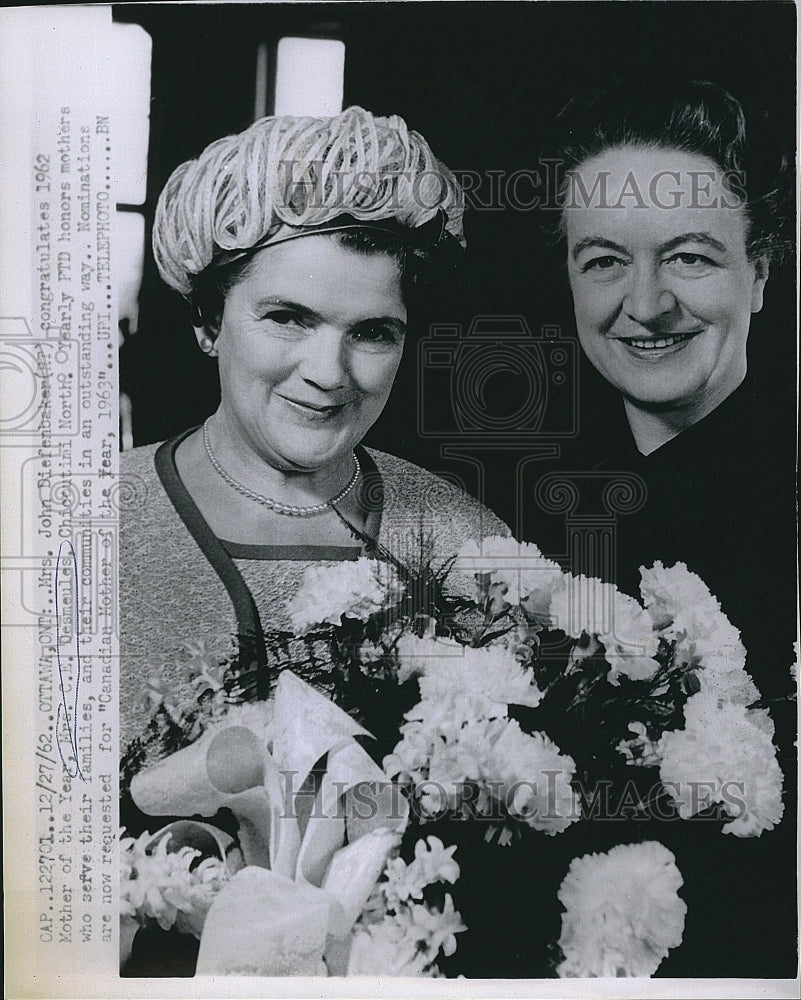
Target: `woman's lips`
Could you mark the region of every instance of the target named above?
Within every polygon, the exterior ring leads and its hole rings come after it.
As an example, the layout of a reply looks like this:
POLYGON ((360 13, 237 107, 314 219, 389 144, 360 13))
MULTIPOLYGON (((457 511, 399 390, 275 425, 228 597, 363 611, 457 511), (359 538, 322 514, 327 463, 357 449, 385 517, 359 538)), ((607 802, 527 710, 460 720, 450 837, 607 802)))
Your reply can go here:
POLYGON ((634 338, 619 337, 615 339, 634 351, 639 355, 643 353, 658 355, 663 351, 682 346, 704 331, 694 330, 683 333, 678 333, 662 337, 634 338))
POLYGON ((308 419, 315 420, 325 420, 337 415, 344 409, 346 403, 332 404, 323 404, 294 399, 289 397, 282 396, 281 398, 296 412, 301 414, 308 419))

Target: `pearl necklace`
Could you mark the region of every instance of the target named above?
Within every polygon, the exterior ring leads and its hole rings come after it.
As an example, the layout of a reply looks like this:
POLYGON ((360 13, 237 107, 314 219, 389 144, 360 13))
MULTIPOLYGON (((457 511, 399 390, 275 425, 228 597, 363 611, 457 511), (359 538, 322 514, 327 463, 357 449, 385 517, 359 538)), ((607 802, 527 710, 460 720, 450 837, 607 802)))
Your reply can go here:
POLYGON ((206 453, 212 466, 224 481, 242 495, 263 505, 277 514, 299 517, 308 517, 324 513, 342 500, 353 490, 360 475, 361 469, 357 454, 353 453, 355 470, 351 479, 344 489, 325 503, 305 507, 282 504, 272 499, 252 491, 235 480, 223 469, 217 460, 211 448, 208 429, 209 419, 203 424, 203 440, 206 453))

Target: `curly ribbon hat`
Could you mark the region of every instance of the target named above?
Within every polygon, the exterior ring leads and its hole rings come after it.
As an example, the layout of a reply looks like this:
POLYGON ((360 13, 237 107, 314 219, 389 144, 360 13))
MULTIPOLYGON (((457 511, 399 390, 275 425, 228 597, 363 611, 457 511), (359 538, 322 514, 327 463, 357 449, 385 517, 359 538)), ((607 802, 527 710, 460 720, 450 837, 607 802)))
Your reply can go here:
POLYGON ((216 140, 197 159, 184 163, 173 172, 159 198, 153 230, 153 251, 161 276, 168 285, 187 296, 193 288, 193 279, 210 267, 226 264, 257 249, 303 235, 367 226, 404 234, 411 246, 432 246, 449 235, 464 247, 463 222, 464 194, 452 172, 435 157, 425 139, 397 116, 378 117, 356 106, 332 118, 270 117, 259 120, 242 133, 216 140))

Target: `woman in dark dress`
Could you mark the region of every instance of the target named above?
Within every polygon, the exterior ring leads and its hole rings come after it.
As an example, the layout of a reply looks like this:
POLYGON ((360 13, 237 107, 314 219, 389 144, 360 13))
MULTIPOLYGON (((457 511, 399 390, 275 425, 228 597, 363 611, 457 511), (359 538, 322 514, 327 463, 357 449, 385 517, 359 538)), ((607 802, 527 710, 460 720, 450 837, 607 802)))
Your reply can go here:
POLYGON ((796 629, 794 408, 791 400, 749 367, 748 349, 792 354, 792 330, 764 330, 748 341, 752 316, 761 311, 769 272, 785 259, 792 216, 784 160, 772 156, 758 120, 749 122, 739 101, 716 85, 697 81, 682 87, 646 87, 639 80, 636 87, 622 87, 573 102, 562 112, 563 140, 556 155, 565 170, 561 222, 579 340, 590 363, 618 394, 608 435, 585 440, 581 459, 573 458, 571 468, 636 475, 641 489, 639 508, 617 518, 614 560, 607 573, 626 592, 637 594, 640 566, 681 561, 706 582, 742 635, 748 654, 747 666, 775 720, 785 785, 785 820, 776 831, 748 843, 721 836, 712 823, 681 831, 674 848, 682 873, 693 868, 684 890, 690 913, 684 945, 660 966, 660 975, 794 976, 796 972, 795 817, 795 684, 790 673, 796 629))

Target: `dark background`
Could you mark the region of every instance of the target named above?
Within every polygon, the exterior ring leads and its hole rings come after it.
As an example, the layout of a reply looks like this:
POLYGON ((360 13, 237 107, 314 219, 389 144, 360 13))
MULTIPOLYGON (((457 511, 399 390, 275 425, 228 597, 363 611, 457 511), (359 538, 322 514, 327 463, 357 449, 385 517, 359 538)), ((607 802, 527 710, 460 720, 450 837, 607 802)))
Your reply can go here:
MULTIPOLYGON (((767 107, 777 136, 795 151, 795 6, 791 3, 641 3, 406 3, 330 4, 123 5, 114 7, 114 19, 140 23, 154 39, 147 217, 149 226, 157 195, 173 168, 223 134, 240 131, 252 122, 256 48, 288 34, 337 37, 346 43, 344 107, 356 103, 378 114, 398 114, 427 138, 437 155, 455 170, 491 172, 534 168, 556 112, 580 88, 622 76, 702 77, 726 86, 745 102, 767 107)), ((417 316, 414 333, 419 341, 431 322, 466 325, 482 315, 522 316, 535 333, 544 325, 561 327, 564 336, 575 337, 570 299, 560 253, 543 233, 546 212, 513 210, 509 205, 496 211, 468 209, 466 227, 469 247, 459 284, 435 291, 417 316)), ((148 254, 142 288, 139 331, 125 343, 121 356, 121 387, 133 399, 135 444, 159 440, 202 420, 218 403, 215 367, 198 351, 184 302, 162 284, 148 254)), ((517 521, 512 452, 503 450, 504 435, 487 435, 473 462, 442 455, 443 446, 465 443, 463 437, 422 438, 418 432, 419 404, 446 419, 452 404, 447 394, 421 388, 415 336, 411 337, 391 401, 366 443, 415 461, 461 482, 525 535, 528 527, 517 521)), ((787 401, 788 435, 795 423, 795 269, 792 263, 771 275, 764 308, 751 325, 750 364, 787 401)), ((580 406, 579 449, 590 454, 612 410, 621 404, 583 362, 574 391, 580 406)), ((502 414, 517 411, 530 384, 526 378, 508 373, 488 384, 487 409, 502 414)), ((551 441, 546 423, 518 455, 551 441)), ((564 463, 578 444, 560 441, 564 463)), ((489 186, 477 193, 485 202, 489 186)))
MULTIPOLYGON (((240 131, 251 123, 257 45, 291 34, 337 37, 346 43, 344 106, 359 104, 377 114, 400 114, 450 167, 484 175, 534 168, 556 113, 579 89, 619 77, 709 78, 769 112, 775 134, 794 154, 796 129, 796 14, 794 4, 766 2, 427 3, 128 5, 113 8, 117 20, 139 22, 153 37, 152 123, 148 185, 148 220, 161 187, 174 167, 223 134, 240 131)), ((437 290, 422 306, 388 407, 367 442, 451 477, 485 500, 523 538, 534 539, 554 558, 565 552, 565 520, 546 516, 529 493, 518 495, 519 463, 549 445, 562 450, 526 470, 527 490, 548 470, 587 470, 602 456, 622 403, 585 362, 560 396, 552 391, 542 426, 515 449, 510 434, 420 436, 418 411, 445 422, 454 408, 445 384, 432 397, 428 371, 418 365, 418 345, 434 323, 467 326, 479 316, 523 317, 533 333, 547 326, 575 338, 570 297, 560 252, 542 231, 549 214, 506 207, 493 211, 468 210, 466 228, 469 245, 459 286, 437 290), (566 393, 579 402, 577 437, 565 440, 547 433, 564 414, 566 393)), ((751 370, 774 403, 781 435, 763 435, 759 475, 744 445, 742 482, 763 489, 759 504, 737 503, 739 481, 720 499, 744 514, 730 521, 700 512, 712 540, 730 543, 742 560, 726 589, 701 560, 699 571, 728 609, 732 590, 753 610, 745 642, 756 668, 786 679, 795 619, 790 489, 786 485, 796 419, 796 296, 794 260, 772 271, 762 312, 753 319, 749 348, 751 370), (782 470, 780 490, 760 473, 772 462, 782 470)), ((784 838, 743 841, 721 836, 715 824, 659 830, 685 874, 689 913, 684 944, 658 970, 662 976, 793 976, 794 966, 794 761, 788 757, 784 838)), ((494 852, 491 861, 470 861, 469 843, 458 847, 464 873, 458 905, 468 925, 482 930, 458 946, 455 967, 466 975, 547 976, 544 943, 559 936, 556 908, 537 906, 537 898, 553 899, 570 857, 646 835, 644 831, 603 824, 576 824, 575 835, 590 838, 585 846, 569 832, 528 852, 494 852), (503 884, 525 887, 524 892, 502 892, 503 884)), ((216 368, 197 348, 185 302, 163 285, 147 256, 140 307, 140 329, 121 350, 121 386, 133 400, 135 443, 154 442, 203 420, 217 405, 216 368)), ((528 378, 509 372, 488 384, 487 411, 502 416, 518 409, 530 385, 528 378)), ((670 493, 664 522, 694 523, 670 493)), ((712 570, 730 566, 713 551, 712 570)), ((791 747, 796 719, 783 727, 791 747)), ((705 553, 690 543, 689 562, 705 553)), ((484 832, 466 823, 464 837, 484 832)), ((497 319, 486 326, 500 333, 504 325, 497 319)))

